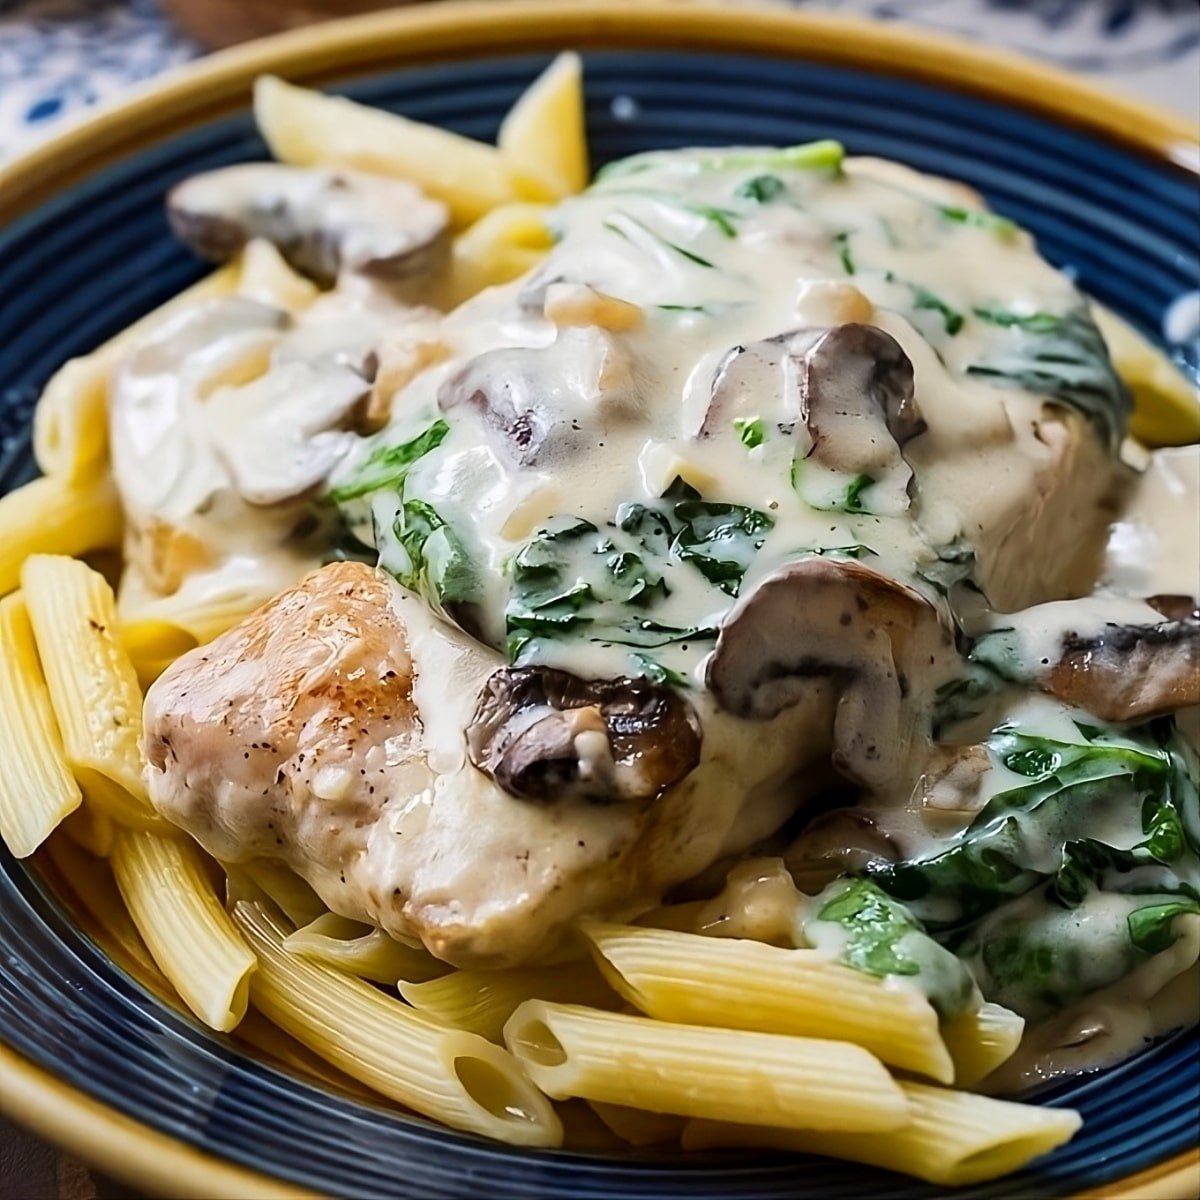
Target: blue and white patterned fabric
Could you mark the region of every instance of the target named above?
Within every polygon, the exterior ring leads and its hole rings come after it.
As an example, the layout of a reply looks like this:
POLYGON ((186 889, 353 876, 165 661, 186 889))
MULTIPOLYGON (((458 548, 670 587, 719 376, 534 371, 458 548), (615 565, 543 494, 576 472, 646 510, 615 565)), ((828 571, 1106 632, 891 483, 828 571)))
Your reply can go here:
MULTIPOLYGON (((799 7, 867 14, 883 19, 904 21, 1040 56, 1064 67, 1092 76, 1107 87, 1196 116, 1200 101, 1200 8, 1195 0, 790 0, 799 7)), ((198 54, 201 49, 175 30, 155 0, 0 0, 0 158, 9 155, 50 129, 60 120, 198 54)))

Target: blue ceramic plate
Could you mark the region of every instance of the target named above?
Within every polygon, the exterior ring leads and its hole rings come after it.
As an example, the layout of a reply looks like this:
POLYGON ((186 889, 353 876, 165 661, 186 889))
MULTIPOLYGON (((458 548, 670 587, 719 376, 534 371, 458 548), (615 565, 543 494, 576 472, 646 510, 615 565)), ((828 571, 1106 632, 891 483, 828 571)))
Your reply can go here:
MULTIPOLYGON (((200 169, 266 156, 245 109, 248 81, 261 68, 321 81, 358 99, 484 139, 556 46, 584 46, 590 141, 597 163, 660 146, 842 139, 852 153, 888 156, 977 186, 996 209, 1034 231, 1047 258, 1075 273, 1083 287, 1156 337, 1168 306, 1197 282, 1195 180, 1159 151, 1179 135, 1168 119, 1094 96, 1046 72, 922 38, 779 14, 682 15, 675 6, 563 12, 514 8, 391 16, 309 32, 218 60, 68 137, 0 177, 0 205, 10 221, 0 232, 0 492, 33 475, 27 430, 33 401, 49 375, 67 358, 90 350, 199 276, 198 264, 168 234, 161 197, 174 182, 200 169), (1122 131, 1121 141, 1097 129, 1105 120, 1122 131)), ((211 1195, 273 1194, 261 1176, 332 1194, 423 1198, 460 1196, 766 1198, 935 1197, 949 1193, 919 1182, 839 1162, 742 1153, 589 1155, 510 1150, 350 1098, 255 1058, 234 1043, 203 1030, 125 973, 80 927, 53 871, 0 854, 0 1040, 9 1044, 0 1065, 23 1098, 10 1112, 154 1189, 211 1195), (166 1138, 110 1119, 115 1112, 166 1138), (221 1171, 211 1158, 258 1175, 221 1171)), ((1194 1153, 1200 1082, 1200 1038, 1195 1031, 1167 1039, 1114 1070, 1049 1088, 1037 1100, 1081 1109, 1086 1124, 1075 1141, 1025 1173, 955 1193, 960 1197, 1061 1197, 1157 1175, 1163 1196, 1194 1153)))

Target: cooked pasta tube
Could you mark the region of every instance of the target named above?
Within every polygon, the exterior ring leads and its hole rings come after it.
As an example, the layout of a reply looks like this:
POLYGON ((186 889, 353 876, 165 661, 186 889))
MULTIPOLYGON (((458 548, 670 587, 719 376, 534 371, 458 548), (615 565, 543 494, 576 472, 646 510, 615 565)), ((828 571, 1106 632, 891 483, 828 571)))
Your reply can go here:
POLYGON ((116 826, 106 814, 85 804, 68 815, 61 823, 60 829, 74 844, 99 858, 106 858, 111 855, 116 836, 116 826))
MULTIPOLYGON (((200 300, 230 294, 238 283, 239 265, 230 263, 204 278, 130 326, 89 355, 69 361, 49 381, 35 409, 33 432, 34 457, 44 474, 82 483, 100 474, 108 456, 108 394, 111 377, 123 350, 165 319, 200 300)), ((80 551, 47 547, 55 552, 76 553, 80 551)))
POLYGON ((446 973, 450 968, 423 949, 402 944, 379 929, 327 912, 292 932, 283 943, 289 951, 300 956, 338 969, 354 976, 393 986, 401 979, 431 980, 446 973))
POLYGON ((677 1024, 531 999, 523 1003, 504 1026, 504 1040, 537 1085, 554 1098, 578 1097, 658 1112, 792 1128, 859 1131, 896 1129, 907 1120, 907 1101, 895 1082, 875 1056, 851 1043, 677 1024))
POLYGON ((595 1101, 592 1107, 602 1122, 625 1142, 634 1146, 647 1146, 673 1141, 678 1141, 686 1124, 686 1119, 676 1115, 650 1112, 621 1105, 595 1101))
POLYGON ((551 64, 523 94, 502 121, 497 137, 497 143, 501 156, 516 168, 539 180, 550 195, 558 199, 580 192, 587 186, 589 172, 581 59, 575 52, 563 52, 551 64))
POLYGON ((246 1011, 249 979, 256 967, 255 958, 215 894, 200 850, 190 840, 134 831, 120 831, 110 861, 118 887, 133 920, 160 969, 195 1015, 212 1029, 227 1032, 235 1028, 246 1011))
POLYGON ((536 999, 606 1008, 615 1007, 620 1000, 590 962, 505 970, 472 970, 456 971, 428 982, 409 980, 399 983, 400 994, 413 1006, 494 1041, 500 1040, 505 1022, 524 1000, 536 999))
POLYGON ((685 1150, 724 1147, 765 1147, 841 1158, 913 1175, 938 1185, 957 1187, 1008 1174, 1069 1141, 1082 1124, 1075 1111, 1016 1103, 904 1081, 899 1084, 910 1106, 911 1119, 901 1128, 881 1133, 815 1133, 811 1131, 747 1127, 724 1122, 693 1121, 682 1133, 685 1150))
POLYGON ((0 596, 18 588, 22 565, 27 557, 36 553, 78 555, 120 544, 123 518, 117 494, 111 479, 104 471, 98 471, 94 478, 73 483, 64 477, 48 476, 36 479, 0 497, 0 596))
POLYGON ((324 903, 307 882, 282 862, 261 858, 235 864, 231 863, 222 864, 226 877, 226 902, 229 907, 241 900, 258 901, 266 900, 280 910, 293 926, 301 927, 315 921, 328 912, 324 903))
POLYGON ((194 636, 178 626, 166 621, 148 619, 121 625, 119 631, 120 640, 134 666, 140 684, 146 688, 176 659, 199 644, 194 636))
POLYGON ((259 1011, 327 1061, 386 1096, 453 1127, 525 1146, 561 1145, 562 1127, 548 1100, 536 1089, 511 1055, 474 1034, 446 1027, 364 982, 287 952, 283 944, 287 929, 261 905, 239 902, 233 912, 260 961, 251 985, 252 1002, 259 1011))
POLYGON ((83 797, 66 761, 49 696, 42 673, 24 599, 19 591, 0 600, 0 765, 0 836, 16 858, 26 857, 40 845, 67 815, 79 807, 83 797))
POLYGON ((442 286, 445 292, 437 298, 444 307, 454 307, 486 288, 510 282, 526 273, 540 261, 554 241, 544 219, 549 210, 546 205, 530 203, 510 203, 493 209, 455 238, 451 254, 450 270, 442 286))
MULTIPOLYGON (((140 979, 169 987, 132 919, 116 884, 109 864, 60 830, 47 841, 45 850, 64 883, 106 935, 106 949, 113 949, 115 960, 140 979)), ((115 843, 115 830, 110 845, 115 843)))
POLYGON ((114 597, 103 577, 78 560, 52 555, 35 555, 26 560, 22 572, 22 585, 67 759, 88 800, 120 824, 149 829, 168 828, 149 804, 142 779, 143 759, 140 746, 142 695, 133 665, 118 641, 114 597))
POLYGON ((246 245, 240 257, 240 272, 236 290, 238 295, 278 308, 295 315, 307 308, 319 295, 319 289, 308 279, 294 271, 272 243, 260 238, 254 238, 246 245))
POLYGON ((1026 1024, 1020 1015, 998 1004, 985 1003, 975 1011, 953 1019, 942 1026, 942 1035, 955 1067, 954 1083, 960 1087, 972 1087, 1015 1054, 1026 1024))
POLYGON ((157 599, 142 607, 131 606, 123 597, 120 611, 122 639, 135 647, 152 646, 155 639, 162 639, 164 649, 170 649, 172 644, 181 646, 181 654, 194 645, 206 643, 239 622, 273 597, 269 591, 237 590, 201 601, 174 596, 157 599), (168 633, 167 628, 173 628, 176 632, 168 633), (190 638, 191 644, 184 644, 190 638))
POLYGON ((953 1080, 953 1064, 941 1038, 936 1011, 916 988, 893 985, 835 962, 820 951, 782 949, 751 940, 715 938, 667 930, 584 922, 580 927, 612 985, 635 1007, 659 1020, 848 1041, 866 1049, 890 1065, 948 1083, 953 1080))

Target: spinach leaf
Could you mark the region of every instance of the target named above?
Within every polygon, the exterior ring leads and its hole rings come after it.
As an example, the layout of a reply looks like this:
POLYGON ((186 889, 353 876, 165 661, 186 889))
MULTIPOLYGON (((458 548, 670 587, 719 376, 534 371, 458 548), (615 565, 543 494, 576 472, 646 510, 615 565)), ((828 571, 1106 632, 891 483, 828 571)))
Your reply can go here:
POLYGON ((630 653, 630 660, 633 666, 632 675, 646 678, 655 684, 682 689, 691 688, 691 683, 687 676, 667 667, 648 655, 635 651, 630 653))
POLYGON ((849 232, 841 231, 833 235, 833 240, 837 249, 839 260, 846 274, 852 276, 856 274, 855 262, 849 246, 849 232))
POLYGON ((733 425, 741 443, 749 449, 753 449, 763 444, 766 437, 764 424, 761 418, 754 417, 750 418, 734 418, 733 425))
POLYGON ((774 524, 773 520, 763 512, 740 505, 708 502, 697 499, 684 499, 675 503, 672 514, 678 527, 671 545, 672 554, 696 567, 707 579, 729 595, 736 596, 746 570, 774 524))
POLYGON ((1173 929, 1175 917, 1185 914, 1200 914, 1200 901, 1194 897, 1148 905, 1133 911, 1126 917, 1129 939, 1137 949, 1148 956, 1152 956, 1170 948, 1178 936, 1173 929))
POLYGON ((1006 240, 1014 236, 1020 228, 1010 219, 985 210, 971 209, 960 206, 950 206, 938 205, 939 211, 944 218, 954 223, 966 225, 988 230, 1006 240))
POLYGON ((702 256, 670 240, 637 218, 626 212, 616 212, 602 223, 604 228, 635 244, 638 239, 630 234, 625 225, 631 225, 662 245, 701 267, 715 269, 715 264, 702 256))
POLYGON ((416 461, 438 447, 449 433, 449 425, 440 417, 420 434, 406 442, 397 445, 376 447, 356 468, 348 480, 328 491, 328 500, 340 504, 386 488, 399 491, 409 470, 416 461))
POLYGON ((396 535, 408 554, 412 564, 413 580, 406 585, 418 588, 443 606, 450 604, 476 603, 482 599, 483 589, 476 565, 467 553, 458 535, 440 516, 433 507, 420 500, 404 501, 396 522, 396 535))
POLYGON ((749 199, 757 203, 769 203, 782 194, 786 193, 786 185, 778 176, 767 174, 752 177, 745 181, 736 188, 734 194, 741 198, 749 199))
POLYGON ((935 311, 942 318, 945 331, 948 335, 953 336, 959 333, 964 323, 963 316, 930 290, 919 284, 908 283, 913 295, 915 309, 935 311))
POLYGON ((672 162, 692 164, 703 171, 766 170, 792 169, 801 170, 827 170, 840 174, 844 153, 842 145, 836 141, 824 140, 782 148, 755 148, 743 150, 702 150, 679 156, 671 152, 651 151, 607 164, 596 173, 594 185, 641 173, 672 162))
POLYGON ((835 881, 813 900, 814 914, 804 920, 804 934, 811 944, 837 950, 840 960, 856 970, 879 977, 894 975, 915 977, 941 1018, 947 1019, 967 1010, 975 996, 973 979, 956 957, 931 938, 911 912, 867 880, 843 878, 835 881))
POLYGON ((1103 338, 1087 310, 1081 306, 1053 322, 1039 320, 1033 324, 1015 319, 1006 325, 1005 343, 988 359, 967 366, 967 374, 1001 386, 1018 387, 1047 396, 1050 400, 1078 410, 1094 424, 1111 451, 1115 452, 1123 437, 1132 402, 1128 390, 1114 368, 1103 338))
POLYGON ((1062 330, 1064 318, 1060 315, 1044 312, 1037 312, 1029 314, 1019 314, 1014 312, 983 307, 977 307, 972 310, 975 316, 988 323, 1007 328, 1016 328, 1035 333, 1057 333, 1062 330))

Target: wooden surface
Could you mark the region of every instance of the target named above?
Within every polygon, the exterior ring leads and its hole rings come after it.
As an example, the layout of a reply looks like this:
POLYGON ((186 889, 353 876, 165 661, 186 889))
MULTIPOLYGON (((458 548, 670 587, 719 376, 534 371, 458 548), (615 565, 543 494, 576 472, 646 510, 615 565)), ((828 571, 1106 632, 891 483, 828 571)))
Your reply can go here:
POLYGON ((162 0, 162 6, 185 32, 209 48, 220 48, 258 37, 332 18, 427 1, 423 0, 162 0))

